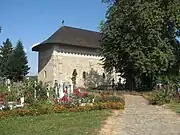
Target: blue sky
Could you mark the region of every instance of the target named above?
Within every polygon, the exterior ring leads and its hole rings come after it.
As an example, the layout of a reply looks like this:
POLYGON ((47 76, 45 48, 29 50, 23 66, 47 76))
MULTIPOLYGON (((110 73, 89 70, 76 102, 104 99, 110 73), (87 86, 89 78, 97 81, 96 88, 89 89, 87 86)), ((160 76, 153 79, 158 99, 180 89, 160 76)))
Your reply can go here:
POLYGON ((105 4, 101 3, 101 0, 44 0, 0 0, 0 26, 2 26, 2 32, 0 35, 0 44, 9 37, 15 47, 17 40, 21 40, 24 46, 27 51, 28 61, 31 68, 30 73, 32 75, 37 75, 37 53, 31 51, 31 46, 36 43, 40 42, 46 39, 54 32, 61 27, 62 20, 65 21, 64 25, 82 28, 92 30, 98 31, 98 26, 99 28, 100 21, 104 19, 106 10, 107 9, 105 4))

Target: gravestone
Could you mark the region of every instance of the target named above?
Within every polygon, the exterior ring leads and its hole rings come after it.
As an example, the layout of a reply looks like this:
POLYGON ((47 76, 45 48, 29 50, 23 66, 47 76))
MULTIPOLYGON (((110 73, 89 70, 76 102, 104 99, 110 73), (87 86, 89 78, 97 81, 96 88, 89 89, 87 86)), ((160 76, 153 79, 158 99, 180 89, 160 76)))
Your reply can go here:
POLYGON ((36 91, 37 83, 38 82, 34 81, 34 88, 35 86, 34 91, 34 97, 36 100, 36 91))
POLYGON ((74 91, 73 84, 71 80, 70 85, 70 92, 73 93, 74 91))
POLYGON ((63 83, 64 82, 60 81, 59 88, 59 98, 62 98, 64 96, 63 87, 63 83))
POLYGON ((24 106, 24 97, 21 97, 20 100, 21 105, 24 106))
POLYGON ((7 81, 8 91, 12 91, 10 89, 11 84, 10 79, 7 79, 7 81))
POLYGON ((48 97, 49 99, 50 96, 49 91, 50 89, 48 84, 46 87, 47 98, 48 97))
POLYGON ((55 85, 54 83, 55 91, 56 96, 58 96, 58 84, 56 79, 55 81, 55 85))

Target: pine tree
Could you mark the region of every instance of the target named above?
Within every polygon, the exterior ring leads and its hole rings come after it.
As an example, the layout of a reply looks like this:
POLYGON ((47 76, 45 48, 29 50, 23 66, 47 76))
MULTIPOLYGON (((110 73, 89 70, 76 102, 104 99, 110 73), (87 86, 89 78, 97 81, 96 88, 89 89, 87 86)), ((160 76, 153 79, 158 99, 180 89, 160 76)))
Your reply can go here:
POLYGON ((5 42, 3 42, 3 44, 0 48, 0 73, 1 77, 6 77, 6 75, 7 69, 6 71, 7 67, 7 64, 9 57, 12 53, 13 47, 11 41, 8 39, 7 38, 5 42))
POLYGON ((8 74, 8 78, 14 81, 22 81, 25 75, 26 75, 30 72, 28 72, 30 68, 29 66, 28 68, 28 63, 26 53, 24 51, 23 45, 21 41, 18 41, 17 44, 16 48, 14 49, 12 54, 9 58, 7 66, 8 74))

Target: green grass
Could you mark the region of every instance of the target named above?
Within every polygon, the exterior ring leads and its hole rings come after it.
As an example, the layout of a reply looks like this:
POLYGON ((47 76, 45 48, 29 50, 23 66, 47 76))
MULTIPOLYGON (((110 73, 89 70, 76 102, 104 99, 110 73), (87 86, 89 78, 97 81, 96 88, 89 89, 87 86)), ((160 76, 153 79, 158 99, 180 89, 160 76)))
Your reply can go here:
POLYGON ((180 114, 180 103, 172 102, 169 104, 168 103, 169 108, 170 108, 177 113, 180 114))
POLYGON ((38 116, 20 117, 11 117, 3 119, 0 119, 0 134, 3 135, 95 135, 99 132, 100 126, 102 122, 110 113, 110 111, 104 110, 102 111, 93 111, 85 112, 73 113, 69 113, 55 114, 38 116))

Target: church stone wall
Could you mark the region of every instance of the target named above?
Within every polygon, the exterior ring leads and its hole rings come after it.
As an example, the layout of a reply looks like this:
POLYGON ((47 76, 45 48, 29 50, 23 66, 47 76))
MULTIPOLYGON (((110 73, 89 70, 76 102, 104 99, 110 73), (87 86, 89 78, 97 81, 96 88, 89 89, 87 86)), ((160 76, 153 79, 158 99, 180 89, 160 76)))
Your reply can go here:
POLYGON ((77 80, 76 78, 77 86, 83 87, 84 85, 83 76, 83 72, 89 72, 92 68, 100 74, 102 75, 104 72, 104 71, 101 64, 102 64, 100 60, 101 58, 102 57, 98 56, 98 50, 94 49, 85 48, 77 47, 76 48, 68 46, 63 46, 55 46, 54 51, 55 49, 54 56, 55 66, 53 70, 54 74, 55 72, 56 74, 54 77, 54 79, 58 81, 62 80, 64 82, 70 82, 71 80, 72 74, 75 68, 77 72, 77 80))
POLYGON ((49 83, 52 87, 53 85, 56 80, 59 84, 60 82, 61 81, 66 82, 70 82, 71 80, 74 69, 76 69, 77 73, 77 77, 76 82, 78 87, 84 87, 83 72, 87 73, 92 69, 96 71, 101 75, 104 73, 104 69, 102 67, 100 59, 103 58, 99 56, 98 53, 99 50, 91 48, 87 48, 64 45, 52 45, 50 46, 46 45, 49 47, 42 47, 44 48, 39 51, 39 63, 38 80, 44 82, 49 83))
POLYGON ((38 56, 38 81, 41 81, 45 83, 45 82, 51 84, 52 86, 53 82, 53 74, 52 76, 53 68, 53 61, 52 56, 53 52, 53 48, 49 46, 46 46, 44 47, 39 51, 38 56))

